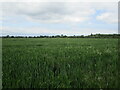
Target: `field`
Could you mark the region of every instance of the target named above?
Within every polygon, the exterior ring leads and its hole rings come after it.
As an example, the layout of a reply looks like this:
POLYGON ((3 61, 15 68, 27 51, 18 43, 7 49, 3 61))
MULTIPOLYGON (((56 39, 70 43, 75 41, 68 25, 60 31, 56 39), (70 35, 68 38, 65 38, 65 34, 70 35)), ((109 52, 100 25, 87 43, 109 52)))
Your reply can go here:
POLYGON ((3 45, 2 50, 3 76, 2 78, 3 88, 114 88, 118 87, 117 65, 118 55, 118 40, 116 39, 106 39, 86 38, 4 38, 2 39, 3 45))

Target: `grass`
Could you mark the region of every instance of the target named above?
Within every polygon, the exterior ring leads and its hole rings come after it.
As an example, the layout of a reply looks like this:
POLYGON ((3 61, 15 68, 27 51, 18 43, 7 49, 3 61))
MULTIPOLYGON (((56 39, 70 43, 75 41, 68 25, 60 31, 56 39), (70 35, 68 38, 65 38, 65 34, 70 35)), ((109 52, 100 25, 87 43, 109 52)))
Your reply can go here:
POLYGON ((3 58, 2 63, 3 61, 3 79, 2 77, 3 88, 114 88, 118 87, 117 69, 118 51, 118 40, 116 39, 106 39, 84 38, 18 38, 11 38, 5 39, 5 38, 1 41, 3 41, 2 54, 3 58))

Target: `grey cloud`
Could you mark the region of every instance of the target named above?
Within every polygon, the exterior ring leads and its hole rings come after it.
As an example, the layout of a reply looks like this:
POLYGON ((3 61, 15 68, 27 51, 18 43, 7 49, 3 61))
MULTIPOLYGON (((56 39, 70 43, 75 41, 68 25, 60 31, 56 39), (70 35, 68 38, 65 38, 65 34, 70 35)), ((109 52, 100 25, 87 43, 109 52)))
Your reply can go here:
POLYGON ((110 13, 110 10, 114 11, 113 7, 112 8, 109 6, 114 6, 114 3, 113 5, 110 3, 111 4, 105 3, 74 3, 76 2, 72 3, 66 2, 68 3, 62 2, 48 2, 34 3, 26 2, 28 3, 23 2, 19 3, 14 3, 10 2, 12 3, 4 3, 2 7, 3 9, 4 15, 9 16, 13 16, 15 15, 20 17, 23 16, 25 17, 25 19, 34 21, 43 22, 77 22, 81 21, 80 22, 84 21, 89 20, 90 17, 91 19, 91 15, 95 14, 95 10, 97 9, 101 9, 102 8, 103 10, 104 6, 107 12, 107 9, 110 13))
MULTIPOLYGON (((81 17, 85 17, 81 15, 87 12, 87 11, 82 10, 80 6, 79 8, 80 5, 76 3, 77 6, 71 8, 71 3, 69 4, 67 4, 63 2, 48 2, 50 3, 46 2, 48 3, 42 2, 44 3, 4 3, 4 7, 3 5, 4 10, 3 10, 6 14, 7 16, 8 12, 10 14, 22 15, 30 17, 29 18, 31 17, 33 19, 46 20, 57 19, 55 20, 63 18, 63 20, 65 15, 65 17, 67 16, 71 16, 71 18, 74 18, 75 16, 75 12, 76 13, 80 12, 79 15, 76 14, 78 18, 81 17), (73 14, 74 16, 72 16, 73 14)), ((82 6, 84 7, 85 6, 81 5, 82 6)))

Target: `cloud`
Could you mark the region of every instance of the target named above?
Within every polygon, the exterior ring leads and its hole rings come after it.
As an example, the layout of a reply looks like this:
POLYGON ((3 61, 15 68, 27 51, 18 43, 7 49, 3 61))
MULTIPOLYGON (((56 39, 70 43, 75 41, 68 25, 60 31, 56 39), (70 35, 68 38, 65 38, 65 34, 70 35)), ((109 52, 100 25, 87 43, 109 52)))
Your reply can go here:
POLYGON ((96 19, 107 23, 118 23, 118 15, 114 13, 111 13, 107 12, 109 13, 105 12, 107 13, 102 13, 102 14, 96 17, 96 19))
POLYGON ((87 7, 85 3, 81 4, 83 3, 76 4, 78 3, 64 3, 62 2, 58 3, 54 2, 52 3, 48 2, 50 3, 4 3, 2 9, 3 7, 4 16, 9 16, 7 15, 12 16, 16 15, 19 16, 24 16, 25 18, 26 19, 32 21, 41 22, 50 23, 54 22, 52 23, 57 23, 74 22, 83 22, 87 20, 89 20, 90 16, 95 13, 94 9, 87 7))
MULTIPOLYGON (((96 22, 97 24, 101 23, 101 21, 106 23, 106 25, 110 25, 117 22, 117 3, 97 3, 91 2, 93 3, 87 2, 76 2, 78 3, 72 2, 41 2, 37 3, 25 2, 12 2, 14 3, 9 2, 5 2, 0 5, 0 9, 2 10, 2 16, 0 16, 0 19, 4 22, 2 23, 7 23, 8 26, 3 27, 3 34, 26 34, 24 33, 31 34, 39 34, 43 33, 56 34, 67 34, 71 35, 75 34, 102 33, 114 33, 116 30, 111 29, 113 30, 106 29, 90 28, 87 27, 83 29, 84 28, 77 28, 78 24, 86 26, 85 25, 85 23, 94 26, 96 22), (50 29, 47 25, 51 25, 52 23, 52 25, 59 24, 57 25, 64 24, 69 24, 72 28, 68 30, 69 29, 50 29), (24 27, 23 28, 24 24, 28 23, 29 22, 34 22, 38 24, 46 25, 46 27, 38 27, 36 26, 31 28, 30 26, 24 27), (15 27, 14 28, 15 24, 21 24, 20 26, 18 25, 18 27, 15 27), (7 27, 11 25, 9 24, 12 24, 12 27, 7 27), (103 12, 98 12, 98 11, 102 11, 103 12), (96 20, 98 21, 95 21, 96 20), (18 22, 20 23, 17 23, 18 22)), ((63 27, 62 25, 61 27, 63 27)))
MULTIPOLYGON (((17 0, 1 0, 1 2, 88 2, 88 0, 19 0, 21 1, 17 0)), ((89 2, 119 2, 119 0, 89 0, 89 2)))
POLYGON ((57 29, 52 29, 37 27, 30 27, 24 28, 10 27, 5 27, 1 28, 3 31, 2 35, 31 35, 29 34, 36 35, 48 35, 46 34, 53 35, 58 35, 62 34, 67 35, 88 35, 92 33, 95 34, 97 33, 108 34, 118 33, 119 32, 113 29, 109 30, 105 29, 100 30, 102 29, 89 28, 85 28, 73 29, 75 28, 71 29, 67 30, 69 29, 63 29, 59 30, 61 29, 55 30, 57 29))
POLYGON ((19 17, 23 17, 29 21, 35 22, 50 23, 68 23, 66 22, 73 23, 89 21, 91 18, 91 16, 95 14, 97 10, 102 10, 106 11, 106 12, 102 14, 97 16, 97 20, 99 20, 103 21, 104 19, 106 20, 105 22, 115 23, 117 19, 113 20, 116 16, 117 12, 117 3, 93 3, 77 2, 79 3, 71 2, 44 2, 34 3, 26 2, 28 3, 22 2, 13 2, 15 3, 6 2, 1 5, 1 7, 3 11, 3 16, 6 17, 6 16, 11 17, 17 16, 19 17), (114 13, 114 15, 112 14, 110 13, 114 13), (111 20, 109 19, 112 18, 111 20))

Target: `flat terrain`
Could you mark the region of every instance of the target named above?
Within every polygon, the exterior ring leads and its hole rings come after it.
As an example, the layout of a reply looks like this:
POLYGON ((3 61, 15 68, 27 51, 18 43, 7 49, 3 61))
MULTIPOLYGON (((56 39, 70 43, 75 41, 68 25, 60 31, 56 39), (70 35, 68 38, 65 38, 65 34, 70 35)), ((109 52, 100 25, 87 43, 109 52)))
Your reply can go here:
POLYGON ((118 59, 118 40, 116 39, 106 39, 86 38, 3 38, 3 45, 2 49, 3 61, 3 87, 6 88, 42 88, 46 87, 53 88, 103 88, 113 88, 117 87, 117 68, 116 63, 118 59))

